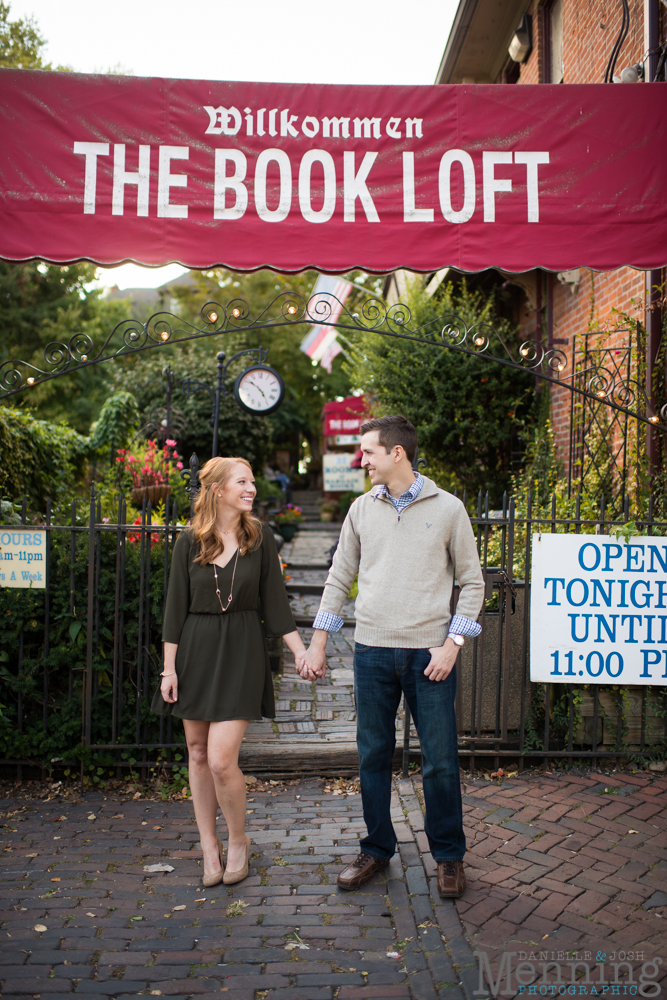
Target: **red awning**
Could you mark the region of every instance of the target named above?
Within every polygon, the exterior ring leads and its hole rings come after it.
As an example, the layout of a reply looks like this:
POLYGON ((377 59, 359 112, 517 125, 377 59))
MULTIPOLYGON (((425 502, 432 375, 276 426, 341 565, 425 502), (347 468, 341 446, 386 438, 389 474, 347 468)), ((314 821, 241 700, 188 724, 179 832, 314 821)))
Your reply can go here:
POLYGON ((363 396, 352 396, 340 401, 333 401, 325 404, 323 410, 323 433, 325 437, 343 435, 359 435, 362 422, 368 418, 367 403, 363 396))
POLYGON ((532 86, 331 86, 214 82, 2 69, 0 73, 0 259, 40 258, 62 264, 84 258, 106 266, 129 260, 155 266, 174 261, 195 269, 221 265, 244 271, 267 267, 286 272, 312 268, 337 274, 357 267, 378 273, 403 268, 430 273, 447 265, 471 272, 494 266, 512 272, 540 267, 557 271, 577 268, 612 269, 626 264, 646 270, 667 265, 667 88, 664 84, 532 86))

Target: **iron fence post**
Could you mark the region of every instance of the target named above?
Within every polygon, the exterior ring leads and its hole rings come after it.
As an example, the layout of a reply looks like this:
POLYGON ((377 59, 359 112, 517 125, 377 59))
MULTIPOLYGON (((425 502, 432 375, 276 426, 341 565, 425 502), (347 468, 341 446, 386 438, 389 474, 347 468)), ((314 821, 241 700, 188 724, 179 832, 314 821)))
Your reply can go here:
POLYGON ((220 406, 223 389, 224 379, 224 363, 226 355, 224 351, 217 352, 217 377, 215 397, 212 457, 217 457, 219 444, 219 426, 220 406))
POLYGON ((91 491, 89 520, 88 573, 87 611, 86 632, 86 665, 83 676, 83 695, 82 699, 83 721, 83 743, 86 747, 90 745, 91 741, 92 707, 92 682, 94 638, 95 586, 95 570, 96 566, 95 553, 96 531, 95 520, 96 506, 95 488, 93 484, 91 491))

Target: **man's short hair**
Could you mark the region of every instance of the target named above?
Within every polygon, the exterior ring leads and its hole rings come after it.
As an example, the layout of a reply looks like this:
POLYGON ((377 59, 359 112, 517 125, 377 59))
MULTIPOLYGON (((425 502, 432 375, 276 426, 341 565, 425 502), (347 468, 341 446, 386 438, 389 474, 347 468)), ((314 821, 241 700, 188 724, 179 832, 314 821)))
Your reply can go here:
POLYGON ((361 435, 374 431, 378 431, 380 444, 389 453, 397 445, 402 446, 410 462, 413 462, 418 447, 416 428, 402 415, 392 415, 366 421, 361 426, 361 435))

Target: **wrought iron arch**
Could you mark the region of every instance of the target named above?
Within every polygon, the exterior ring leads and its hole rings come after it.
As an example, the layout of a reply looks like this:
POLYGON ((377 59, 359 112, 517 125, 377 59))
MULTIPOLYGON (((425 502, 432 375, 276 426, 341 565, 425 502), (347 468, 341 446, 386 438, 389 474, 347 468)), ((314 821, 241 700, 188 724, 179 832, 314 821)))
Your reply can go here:
POLYGON ((77 334, 66 343, 50 343, 44 350, 44 369, 20 359, 9 359, 0 366, 0 400, 11 397, 32 387, 84 368, 159 347, 227 334, 266 330, 303 324, 329 326, 351 333, 372 332, 382 336, 433 345, 516 370, 532 373, 535 377, 610 408, 663 432, 667 433, 667 403, 656 413, 642 385, 635 379, 621 377, 608 366, 592 362, 583 374, 580 370, 567 373, 568 356, 559 348, 548 350, 537 340, 526 340, 513 352, 498 331, 489 324, 479 323, 469 327, 459 315, 449 313, 418 327, 412 327, 412 314, 408 305, 400 302, 388 306, 381 298, 372 296, 362 301, 353 312, 332 293, 318 293, 307 299, 298 293, 288 291, 279 294, 254 317, 246 299, 233 298, 224 306, 215 302, 207 302, 200 312, 202 325, 198 327, 165 310, 156 313, 143 324, 133 318, 119 322, 98 348, 87 334, 77 334), (502 349, 493 354, 489 349, 494 339, 502 349))

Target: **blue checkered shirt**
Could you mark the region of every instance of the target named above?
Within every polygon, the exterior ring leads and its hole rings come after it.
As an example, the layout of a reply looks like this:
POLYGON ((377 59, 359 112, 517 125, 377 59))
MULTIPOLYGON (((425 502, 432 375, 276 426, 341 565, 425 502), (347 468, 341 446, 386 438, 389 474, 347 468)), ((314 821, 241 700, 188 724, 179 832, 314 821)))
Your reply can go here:
MULTIPOLYGON (((419 473, 415 473, 415 479, 411 486, 397 499, 392 496, 385 484, 381 485, 374 494, 374 499, 381 497, 388 499, 394 506, 397 511, 399 520, 402 512, 419 494, 424 484, 424 479, 419 473)), ((475 637, 481 633, 481 625, 465 616, 455 614, 452 618, 448 630, 448 634, 456 634, 469 637, 475 637)), ((316 616, 312 628, 333 632, 337 631, 344 625, 344 620, 337 615, 321 610, 316 616)))

